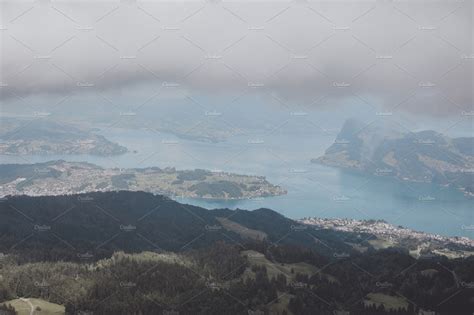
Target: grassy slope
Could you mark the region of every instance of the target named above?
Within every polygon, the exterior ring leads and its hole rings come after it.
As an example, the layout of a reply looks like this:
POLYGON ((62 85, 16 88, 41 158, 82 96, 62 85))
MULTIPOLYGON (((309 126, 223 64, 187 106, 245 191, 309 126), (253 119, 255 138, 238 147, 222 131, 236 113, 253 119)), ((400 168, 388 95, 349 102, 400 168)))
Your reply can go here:
MULTIPOLYGON (((65 310, 64 306, 48 302, 40 299, 31 298, 27 300, 29 300, 33 305, 35 309, 33 315, 54 315, 65 314, 65 310), (35 307, 40 307, 41 311, 37 311, 35 307)), ((1 304, 12 305, 18 313, 18 315, 30 315, 30 311, 31 309, 29 304, 25 300, 19 299, 8 301, 1 304)))

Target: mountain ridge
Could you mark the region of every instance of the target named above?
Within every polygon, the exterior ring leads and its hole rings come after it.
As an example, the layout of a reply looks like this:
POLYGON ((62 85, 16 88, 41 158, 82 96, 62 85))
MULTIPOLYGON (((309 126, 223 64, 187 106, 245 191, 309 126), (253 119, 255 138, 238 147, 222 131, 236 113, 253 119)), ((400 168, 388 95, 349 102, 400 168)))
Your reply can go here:
POLYGON ((1 123, 3 125, 0 129, 0 154, 13 155, 41 155, 64 154, 88 154, 102 156, 115 155, 119 155, 127 152, 127 148, 109 140, 103 136, 94 133, 88 130, 77 127, 71 124, 65 124, 42 118, 30 119, 24 119, 2 118, 1 123))
POLYGON ((311 162, 347 169, 355 170, 369 175, 386 176, 406 181, 433 183, 441 185, 454 187, 462 191, 468 196, 474 196, 473 172, 474 168, 474 150, 472 146, 474 137, 451 138, 432 130, 427 130, 415 132, 411 132, 376 126, 365 125, 352 119, 346 122, 332 145, 328 148, 323 156, 311 160, 311 162))

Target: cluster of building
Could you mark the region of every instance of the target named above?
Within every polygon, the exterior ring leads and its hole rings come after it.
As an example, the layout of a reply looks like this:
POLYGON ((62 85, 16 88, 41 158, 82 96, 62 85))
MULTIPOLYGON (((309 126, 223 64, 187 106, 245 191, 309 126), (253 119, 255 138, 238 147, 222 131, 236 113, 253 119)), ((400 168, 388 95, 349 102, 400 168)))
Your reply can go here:
POLYGON ((372 234, 382 239, 385 239, 396 242, 403 240, 415 240, 421 243, 426 242, 433 242, 449 244, 454 244, 466 246, 474 248, 474 240, 466 237, 450 237, 434 234, 416 231, 403 227, 390 224, 382 220, 366 220, 344 219, 316 218, 304 218, 299 222, 309 225, 324 229, 331 229, 340 231, 372 234))

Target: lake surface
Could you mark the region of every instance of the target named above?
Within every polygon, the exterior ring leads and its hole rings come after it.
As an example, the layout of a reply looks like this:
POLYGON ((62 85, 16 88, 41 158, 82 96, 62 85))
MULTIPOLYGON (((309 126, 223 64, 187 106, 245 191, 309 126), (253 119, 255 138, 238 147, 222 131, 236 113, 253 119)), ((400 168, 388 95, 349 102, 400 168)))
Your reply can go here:
POLYGON ((383 219, 391 223, 422 231, 452 236, 466 236, 474 239, 474 231, 467 227, 474 224, 473 200, 465 198, 461 192, 433 185, 401 182, 387 178, 360 175, 310 163, 310 159, 319 156, 334 140, 336 134, 319 130, 310 131, 306 128, 291 128, 292 132, 277 131, 264 134, 248 136, 235 136, 224 142, 216 143, 207 143, 181 139, 171 134, 142 130, 104 129, 99 133, 129 148, 132 152, 116 157, 101 157, 84 155, 72 156, 1 156, 2 163, 33 163, 59 159, 74 161, 86 161, 106 167, 116 167, 125 168, 155 166, 162 167, 171 166, 180 169, 189 169, 200 168, 266 176, 269 181, 282 186, 288 191, 288 195, 253 200, 225 201, 177 198, 178 201, 208 208, 238 208, 251 210, 264 207, 273 209, 288 217, 296 219, 313 216, 335 218, 339 217, 359 219, 383 219))

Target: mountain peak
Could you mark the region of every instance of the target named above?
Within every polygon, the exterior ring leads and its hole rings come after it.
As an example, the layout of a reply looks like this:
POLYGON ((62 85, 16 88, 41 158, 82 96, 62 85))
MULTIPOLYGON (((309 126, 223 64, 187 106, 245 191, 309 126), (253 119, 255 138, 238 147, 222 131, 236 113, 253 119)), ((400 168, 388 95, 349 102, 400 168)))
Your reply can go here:
POLYGON ((366 124, 350 118, 344 125, 334 144, 328 148, 322 157, 312 160, 314 162, 337 167, 356 170, 372 175, 382 176, 390 176, 404 181, 430 182, 457 187, 468 195, 473 194, 474 188, 472 184, 472 169, 474 165, 472 161, 473 152, 472 148, 473 138, 464 138, 452 139, 442 134, 432 130, 428 130, 416 132, 405 131, 403 126, 391 121, 381 120, 366 124))

